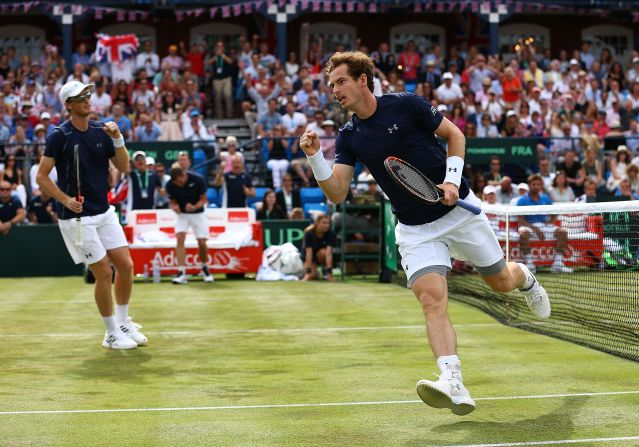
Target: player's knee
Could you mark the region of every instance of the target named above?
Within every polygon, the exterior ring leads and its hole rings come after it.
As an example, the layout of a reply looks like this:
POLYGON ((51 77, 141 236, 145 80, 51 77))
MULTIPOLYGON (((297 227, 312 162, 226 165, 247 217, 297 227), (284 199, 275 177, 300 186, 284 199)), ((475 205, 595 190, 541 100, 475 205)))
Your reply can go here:
POLYGON ((132 275, 133 273, 133 262, 131 258, 127 258, 127 259, 120 261, 117 266, 117 270, 119 274, 132 275))
POLYGON ((428 290, 424 290, 419 293, 418 298, 420 302, 425 313, 427 314, 439 313, 441 310, 446 308, 446 298, 445 294, 428 290))
POLYGON ((96 280, 96 282, 101 281, 106 281, 111 283, 113 272, 111 266, 109 262, 100 262, 91 266, 91 270, 96 280))

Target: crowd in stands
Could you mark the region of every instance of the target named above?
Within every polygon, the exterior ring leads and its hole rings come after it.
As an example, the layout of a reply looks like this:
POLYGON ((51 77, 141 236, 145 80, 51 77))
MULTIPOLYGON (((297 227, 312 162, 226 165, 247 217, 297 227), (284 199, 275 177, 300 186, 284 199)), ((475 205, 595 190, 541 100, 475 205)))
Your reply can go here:
MULTIPOLYGON (((287 189, 291 178, 296 188, 316 185, 303 152, 299 149, 298 138, 308 127, 320 133, 325 159, 334 159, 336 132, 350 117, 333 98, 322 68, 330 55, 345 48, 325 48, 321 39, 310 43, 302 58, 292 51, 285 63, 278 60, 267 43, 254 36, 240 39, 231 47, 222 42, 193 42, 188 49, 182 41, 155 52, 151 41, 143 41, 136 58, 119 63, 96 62, 92 49, 82 42, 73 54, 69 73, 57 46, 46 44, 38 57, 17 53, 11 46, 0 53, 0 181, 6 181, 25 209, 40 195, 31 172, 23 173, 23 167, 36 166, 47 137, 67 115, 57 93, 65 82, 75 79, 96 84, 96 91, 91 97, 94 119, 117 121, 126 141, 206 141, 207 156, 218 158, 217 172, 208 179, 209 185, 233 189, 225 192, 226 205, 240 203, 255 194, 254 185, 265 185, 277 192, 287 189), (241 148, 237 138, 218 138, 214 119, 245 117, 257 144, 241 148), (246 172, 243 151, 257 150, 267 173, 263 178, 253 178, 246 172)), ((470 138, 535 137, 540 165, 524 167, 498 166, 469 166, 466 172, 479 196, 487 185, 497 186, 499 201, 506 204, 514 193, 512 182, 524 180, 530 173, 539 172, 553 201, 582 200, 594 183, 596 194, 635 197, 639 194, 638 178, 639 54, 635 51, 627 64, 616 61, 606 47, 596 55, 587 40, 571 51, 561 50, 556 54, 530 46, 507 57, 483 54, 477 47, 419 48, 411 40, 395 55, 386 42, 371 50, 358 41, 356 48, 371 55, 375 66, 375 95, 408 91, 427 99, 470 138)), ((170 166, 160 166, 133 160, 131 174, 147 165, 163 177, 155 183, 160 192, 168 181, 170 166)), ((291 215, 290 199, 277 209, 270 194, 257 198, 266 204, 265 216, 291 215)), ((166 206, 166 197, 154 194, 153 207, 166 206)), ((122 179, 114 176, 112 195, 117 197, 122 179)), ((38 220, 46 214, 32 209, 28 215, 38 220)), ((45 197, 40 207, 49 210, 45 197)))

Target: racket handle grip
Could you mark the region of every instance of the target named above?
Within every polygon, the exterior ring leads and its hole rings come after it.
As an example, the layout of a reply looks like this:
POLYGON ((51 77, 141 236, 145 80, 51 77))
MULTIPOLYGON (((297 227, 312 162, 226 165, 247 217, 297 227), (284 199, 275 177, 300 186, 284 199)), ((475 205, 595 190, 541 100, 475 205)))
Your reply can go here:
POLYGON ((481 208, 468 202, 464 200, 461 199, 457 201, 456 205, 476 215, 482 214, 481 213, 481 208))

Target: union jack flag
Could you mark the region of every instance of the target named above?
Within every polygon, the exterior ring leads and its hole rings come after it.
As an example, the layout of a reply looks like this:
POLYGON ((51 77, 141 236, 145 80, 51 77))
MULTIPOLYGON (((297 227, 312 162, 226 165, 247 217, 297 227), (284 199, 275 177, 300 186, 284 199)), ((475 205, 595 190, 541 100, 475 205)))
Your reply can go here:
POLYGON ((489 28, 487 22, 476 14, 469 12, 455 13, 455 23, 453 44, 460 46, 464 41, 469 46, 475 46, 488 48, 490 40, 489 37, 489 28))
POLYGON ((106 61, 111 62, 120 62, 135 57, 139 44, 137 37, 133 34, 110 36, 102 34, 95 35, 98 39, 95 52, 95 57, 98 62, 102 62, 106 61))

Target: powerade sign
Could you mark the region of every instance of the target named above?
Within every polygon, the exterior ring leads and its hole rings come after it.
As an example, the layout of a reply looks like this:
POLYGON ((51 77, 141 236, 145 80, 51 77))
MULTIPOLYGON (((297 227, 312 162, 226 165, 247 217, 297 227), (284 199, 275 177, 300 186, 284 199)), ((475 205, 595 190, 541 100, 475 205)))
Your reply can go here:
POLYGON ((498 156, 503 164, 533 165, 537 163, 537 154, 536 149, 537 143, 537 139, 527 138, 479 138, 477 139, 467 139, 466 144, 465 161, 472 164, 488 164, 492 156, 498 156))
POLYGON ((148 157, 153 157, 156 163, 161 162, 168 168, 175 162, 177 161, 179 152, 183 151, 189 153, 189 157, 193 162, 192 151, 192 143, 161 142, 127 142, 126 146, 129 152, 130 156, 137 151, 144 151, 148 157))

